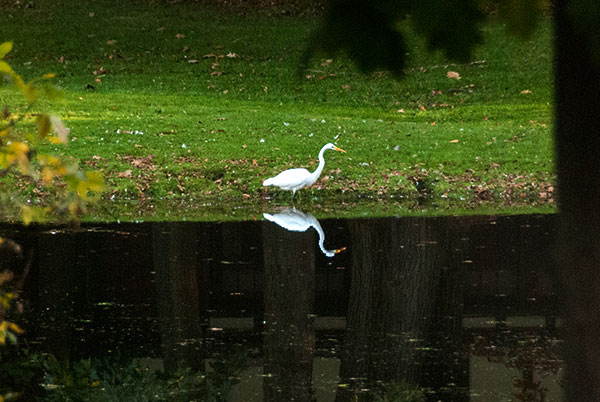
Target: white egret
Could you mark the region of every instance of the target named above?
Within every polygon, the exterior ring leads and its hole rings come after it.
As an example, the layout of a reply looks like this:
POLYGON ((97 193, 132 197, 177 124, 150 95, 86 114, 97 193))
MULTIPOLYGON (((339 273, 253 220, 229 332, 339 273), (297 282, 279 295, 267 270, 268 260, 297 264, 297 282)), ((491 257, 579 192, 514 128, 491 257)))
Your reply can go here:
POLYGON ((277 224, 288 231, 302 232, 306 231, 312 227, 317 231, 319 239, 318 243, 319 247, 325 256, 332 257, 346 249, 346 247, 332 250, 325 249, 324 245, 325 239, 325 234, 318 220, 311 214, 307 214, 294 208, 286 208, 276 214, 263 213, 264 218, 277 224))
POLYGON ((267 179, 263 182, 263 186, 276 186, 283 190, 293 191, 292 198, 296 191, 313 184, 318 178, 322 172, 325 164, 324 156, 324 152, 330 149, 345 153, 345 151, 339 148, 332 143, 328 143, 321 148, 318 156, 319 160, 319 164, 315 171, 311 173, 306 169, 302 168, 295 168, 286 170, 273 177, 267 179))

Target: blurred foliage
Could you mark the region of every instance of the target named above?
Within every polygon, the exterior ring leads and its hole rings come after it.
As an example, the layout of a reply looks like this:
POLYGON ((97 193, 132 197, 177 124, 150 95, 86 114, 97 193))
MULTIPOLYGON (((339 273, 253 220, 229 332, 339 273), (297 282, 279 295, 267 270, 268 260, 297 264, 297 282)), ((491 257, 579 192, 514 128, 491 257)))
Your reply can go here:
POLYGON ((55 74, 47 74, 38 79, 27 82, 18 74, 11 67, 5 60, 6 55, 12 50, 12 42, 5 42, 0 45, 0 79, 18 90, 25 100, 25 105, 21 110, 13 105, 1 105, 0 120, 0 178, 11 175, 18 184, 16 188, 9 189, 7 183, 0 181, 0 205, 6 209, 16 206, 21 209, 22 220, 26 223, 53 218, 61 221, 74 220, 86 209, 87 203, 98 198, 105 187, 101 173, 93 171, 84 171, 80 169, 77 162, 63 155, 57 156, 40 151, 43 144, 67 144, 69 131, 57 116, 43 113, 33 113, 32 109, 37 100, 43 95, 52 100, 57 98, 59 92, 48 82, 55 74), (29 192, 37 195, 36 203, 28 200, 29 192))
MULTIPOLYGON (((13 272, 6 270, 0 272, 0 346, 4 346, 8 343, 14 345, 17 343, 17 336, 24 331, 15 323, 8 320, 7 315, 11 307, 11 303, 17 296, 15 293, 8 290, 8 284, 13 278, 13 272)), ((12 393, 10 389, 3 390, 0 386, 0 402, 7 400, 17 396, 17 394, 12 393)), ((0 247, 6 241, 2 238, 0 238, 0 247)), ((3 383, 1 376, 0 377, 0 384, 3 383)), ((0 362, 4 362, 1 358, 0 362)))
POLYGON ((18 389, 22 391, 21 396, 27 398, 48 401, 124 402, 131 401, 168 401, 172 402, 203 401, 211 402, 226 401, 233 386, 237 381, 238 375, 246 365, 245 354, 239 350, 223 356, 217 356, 218 360, 206 371, 199 371, 183 367, 170 375, 159 371, 152 370, 132 361, 120 361, 116 358, 108 359, 81 359, 70 362, 58 360, 52 355, 31 352, 25 348, 10 350, 0 348, 0 395, 11 389, 18 389))
MULTIPOLYGON (((63 155, 57 156, 40 151, 43 145, 67 143, 69 131, 57 116, 32 111, 34 105, 42 95, 52 100, 57 98, 58 92, 49 82, 55 75, 47 74, 28 83, 7 64, 6 57, 12 50, 12 42, 5 42, 0 45, 0 84, 7 84, 16 90, 24 99, 25 105, 21 107, 7 104, 0 105, 0 214, 13 208, 20 209, 22 219, 25 224, 50 218, 67 221, 74 221, 85 209, 87 203, 99 197, 104 188, 104 180, 100 173, 92 171, 85 172, 79 169, 77 162, 63 155), (36 205, 28 199, 31 192, 39 196, 36 205), (1 180, 6 177, 13 180, 1 180)), ((8 320, 8 315, 17 294, 8 286, 14 275, 10 270, 0 271, 0 345, 17 344, 17 336, 24 331, 15 323, 8 320)), ((0 387, 0 401, 18 397, 11 389, 0 387)), ((0 237, 0 247, 14 244, 10 240, 0 237)), ((2 384, 10 385, 15 383, 2 380, 2 384)), ((13 373, 23 373, 23 370, 17 370, 13 373)), ((2 358, 2 365, 7 362, 2 358)))
MULTIPOLYGON (((302 60, 302 66, 305 67, 314 55, 321 52, 330 55, 338 51, 344 51, 354 60, 363 72, 371 72, 378 69, 389 70, 398 77, 401 75, 411 50, 406 48, 401 28, 405 24, 412 24, 425 39, 430 50, 444 52, 448 58, 463 62, 468 61, 475 47, 483 42, 482 25, 489 15, 498 13, 510 31, 524 37, 532 33, 543 9, 548 7, 547 2, 542 0, 422 0, 418 1, 408 0, 331 0, 318 29, 314 34, 302 60)), ((591 3, 593 0, 577 0, 572 3, 591 3)))
MULTIPOLYGON (((18 296, 13 292, 7 290, 7 284, 13 277, 13 272, 6 270, 0 273, 0 345, 4 345, 7 343, 16 344, 17 340, 17 335, 23 332, 21 328, 16 324, 5 319, 8 312, 11 306, 11 301, 15 299, 18 296)), ((0 245, 5 241, 0 237, 0 245)))

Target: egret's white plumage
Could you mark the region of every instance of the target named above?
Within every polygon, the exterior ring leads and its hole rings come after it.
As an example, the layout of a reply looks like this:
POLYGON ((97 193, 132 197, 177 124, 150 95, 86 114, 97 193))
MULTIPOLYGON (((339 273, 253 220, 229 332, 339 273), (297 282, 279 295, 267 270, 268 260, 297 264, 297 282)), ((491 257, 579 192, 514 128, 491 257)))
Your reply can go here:
POLYGON ((324 152, 329 149, 345 153, 345 151, 337 147, 333 143, 328 143, 321 148, 318 156, 319 164, 315 171, 311 173, 307 169, 301 168, 295 168, 286 170, 273 177, 267 179, 263 182, 263 186, 276 186, 283 190, 292 191, 294 195, 296 191, 313 184, 318 178, 322 172, 325 164, 324 156, 324 152))
POLYGON ((324 245, 325 239, 325 234, 322 227, 317 219, 311 214, 307 214, 294 208, 286 208, 275 214, 264 213, 263 216, 268 220, 275 223, 289 231, 304 232, 313 227, 317 232, 319 239, 318 243, 319 247, 325 256, 332 257, 346 249, 346 247, 331 250, 325 249, 324 245))

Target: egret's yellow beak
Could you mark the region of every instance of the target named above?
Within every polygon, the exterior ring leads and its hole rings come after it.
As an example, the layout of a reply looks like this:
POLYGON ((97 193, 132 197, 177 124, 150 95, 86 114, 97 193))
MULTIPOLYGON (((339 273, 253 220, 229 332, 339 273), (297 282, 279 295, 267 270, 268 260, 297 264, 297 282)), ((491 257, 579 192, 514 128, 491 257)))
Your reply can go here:
POLYGON ((342 253, 341 252, 346 250, 348 248, 346 247, 342 247, 342 248, 336 250, 335 249, 334 254, 342 253))
POLYGON ((340 148, 336 147, 333 148, 337 151, 339 151, 345 153, 346 153, 346 151, 340 148))

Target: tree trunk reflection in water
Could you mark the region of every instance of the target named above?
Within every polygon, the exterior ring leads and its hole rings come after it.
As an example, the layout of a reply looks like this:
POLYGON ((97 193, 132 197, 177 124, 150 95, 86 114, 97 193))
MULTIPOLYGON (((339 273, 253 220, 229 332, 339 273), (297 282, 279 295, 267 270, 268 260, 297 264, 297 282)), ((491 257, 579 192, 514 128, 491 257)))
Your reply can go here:
POLYGON ((315 273, 315 240, 314 231, 302 232, 290 232, 270 222, 264 222, 262 228, 264 248, 265 281, 264 296, 265 308, 264 313, 266 324, 264 339, 264 401, 314 401, 311 388, 314 343, 315 339, 312 314, 314 301, 315 273))
POLYGON ((40 291, 44 293, 42 298, 41 296, 39 309, 45 313, 54 324, 47 328, 48 333, 42 334, 48 339, 48 348, 58 360, 69 360, 73 351, 71 347, 75 334, 69 318, 75 315, 75 309, 81 305, 75 302, 81 295, 81 290, 78 285, 81 278, 86 273, 76 269, 76 257, 77 245, 74 234, 68 234, 61 236, 48 232, 40 235, 37 245, 38 249, 38 258, 40 291))
MULTIPOLYGON (((436 291, 440 273, 438 260, 440 252, 439 237, 431 220, 409 218, 400 220, 356 220, 349 222, 352 252, 352 273, 347 320, 345 343, 340 370, 341 383, 351 383, 352 379, 369 379, 369 384, 355 384, 362 386, 373 386, 375 381, 418 383, 420 364, 417 351, 427 333, 431 311, 436 299, 436 291)), ((355 401, 353 386, 346 388, 338 388, 336 401, 355 401)))
POLYGON ((161 318, 160 328, 165 368, 169 372, 184 364, 190 367, 200 367, 203 357, 199 290, 197 280, 196 237, 191 234, 189 225, 179 223, 155 223, 152 227, 153 250, 156 275, 155 283, 159 314, 161 318))

